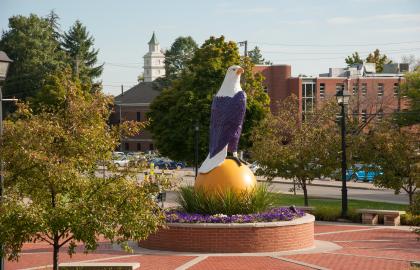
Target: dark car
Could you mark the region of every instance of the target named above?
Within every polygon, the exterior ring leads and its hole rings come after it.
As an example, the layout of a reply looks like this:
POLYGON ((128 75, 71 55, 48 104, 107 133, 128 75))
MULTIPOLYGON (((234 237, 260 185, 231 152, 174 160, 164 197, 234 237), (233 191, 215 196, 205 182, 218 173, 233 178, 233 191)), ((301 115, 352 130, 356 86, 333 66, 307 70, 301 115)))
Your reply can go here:
POLYGON ((184 168, 185 166, 185 164, 181 162, 178 162, 167 159, 158 159, 156 158, 149 161, 149 164, 153 163, 155 169, 171 169, 169 170, 184 168))

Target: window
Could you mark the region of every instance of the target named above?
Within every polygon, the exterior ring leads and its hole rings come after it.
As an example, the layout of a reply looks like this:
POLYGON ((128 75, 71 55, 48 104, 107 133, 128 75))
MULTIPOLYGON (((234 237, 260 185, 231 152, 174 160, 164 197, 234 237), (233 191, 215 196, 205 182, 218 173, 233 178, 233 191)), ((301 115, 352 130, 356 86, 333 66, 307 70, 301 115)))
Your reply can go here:
POLYGON ((361 118, 363 119, 361 119, 363 123, 366 123, 367 121, 367 111, 366 110, 362 110, 362 114, 361 118))
POLYGON ((377 93, 378 97, 382 97, 384 94, 384 84, 382 83, 378 83, 377 88, 377 93))
POLYGON ((394 83, 393 89, 393 93, 394 97, 398 97, 399 95, 399 85, 398 83, 394 83))
POLYGON ((377 120, 378 122, 382 121, 383 117, 384 114, 382 109, 380 109, 377 113, 377 120))
POLYGON ((304 113, 307 112, 312 112, 314 107, 315 89, 315 83, 311 82, 303 82, 302 85, 302 110, 304 113))
POLYGON ((325 98, 325 83, 320 83, 319 91, 320 97, 321 98, 325 98))
POLYGON ((355 96, 359 95, 358 94, 358 84, 354 83, 353 86, 352 91, 353 89, 353 93, 351 93, 355 96))
POLYGON ((137 143, 137 151, 141 151, 141 143, 137 143))
POLYGON ((361 88, 362 92, 362 96, 366 96, 367 92, 367 84, 365 83, 362 84, 362 90, 361 88))
POLYGON ((138 112, 136 114, 136 119, 138 122, 141 121, 141 114, 142 113, 138 112))
POLYGON ((268 93, 268 87, 266 86, 264 86, 264 92, 267 93, 268 93))
POLYGON ((125 145, 125 147, 124 147, 126 151, 130 150, 129 147, 129 143, 126 142, 125 145))
POLYGON ((340 91, 344 91, 345 87, 343 83, 337 83, 336 86, 336 94, 340 91))

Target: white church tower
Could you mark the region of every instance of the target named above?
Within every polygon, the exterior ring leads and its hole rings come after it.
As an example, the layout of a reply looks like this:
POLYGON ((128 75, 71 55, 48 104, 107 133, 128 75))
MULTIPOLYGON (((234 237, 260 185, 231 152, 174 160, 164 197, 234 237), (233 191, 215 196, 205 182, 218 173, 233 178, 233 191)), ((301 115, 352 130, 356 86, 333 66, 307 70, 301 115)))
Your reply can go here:
POLYGON ((159 43, 156 38, 154 31, 152 37, 148 44, 149 46, 149 52, 144 55, 144 82, 151 82, 160 77, 165 76, 165 69, 164 62, 165 56, 161 51, 159 43))

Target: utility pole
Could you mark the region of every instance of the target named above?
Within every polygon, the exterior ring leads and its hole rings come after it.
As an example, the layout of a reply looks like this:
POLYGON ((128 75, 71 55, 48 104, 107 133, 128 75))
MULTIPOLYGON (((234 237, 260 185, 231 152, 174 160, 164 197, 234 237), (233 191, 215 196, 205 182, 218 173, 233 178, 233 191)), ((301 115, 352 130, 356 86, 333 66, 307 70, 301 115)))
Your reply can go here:
POLYGON ((244 46, 244 56, 247 57, 248 55, 248 41, 246 40, 244 41, 238 42, 239 46, 242 46, 240 47, 244 46))

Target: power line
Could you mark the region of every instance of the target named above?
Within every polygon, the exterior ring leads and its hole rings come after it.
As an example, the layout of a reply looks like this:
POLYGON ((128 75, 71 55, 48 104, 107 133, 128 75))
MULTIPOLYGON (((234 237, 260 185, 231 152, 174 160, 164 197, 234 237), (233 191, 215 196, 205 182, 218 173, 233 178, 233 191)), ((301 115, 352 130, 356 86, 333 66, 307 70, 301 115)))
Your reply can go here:
MULTIPOLYGON (((344 52, 334 52, 326 51, 322 52, 320 51, 316 52, 316 51, 311 52, 305 51, 267 51, 263 50, 262 53, 267 54, 345 54, 349 53, 348 51, 344 52)), ((419 48, 412 48, 393 50, 387 50, 386 52, 387 54, 394 53, 409 52, 416 51, 420 50, 420 46, 419 48)), ((373 52, 371 51, 362 51, 357 53, 364 54, 368 54, 373 52)))
POLYGON ((354 43, 332 44, 311 44, 306 42, 304 43, 271 43, 252 41, 248 42, 254 44, 258 45, 277 46, 283 46, 304 47, 343 47, 364 46, 383 46, 392 45, 405 44, 420 43, 420 40, 416 41, 407 41, 399 42, 377 43, 358 43, 360 44, 354 43))

